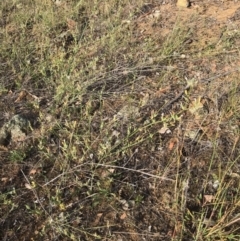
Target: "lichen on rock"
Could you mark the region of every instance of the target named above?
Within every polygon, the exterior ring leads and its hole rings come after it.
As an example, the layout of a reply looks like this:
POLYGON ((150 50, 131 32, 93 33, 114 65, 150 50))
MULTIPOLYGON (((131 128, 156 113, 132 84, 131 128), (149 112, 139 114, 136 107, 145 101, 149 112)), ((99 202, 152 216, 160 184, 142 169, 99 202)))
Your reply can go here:
POLYGON ((4 124, 0 130, 0 145, 7 146, 10 142, 11 141, 15 142, 24 140, 26 137, 26 133, 31 129, 31 125, 29 120, 25 118, 24 118, 20 115, 14 115, 8 122, 4 124))

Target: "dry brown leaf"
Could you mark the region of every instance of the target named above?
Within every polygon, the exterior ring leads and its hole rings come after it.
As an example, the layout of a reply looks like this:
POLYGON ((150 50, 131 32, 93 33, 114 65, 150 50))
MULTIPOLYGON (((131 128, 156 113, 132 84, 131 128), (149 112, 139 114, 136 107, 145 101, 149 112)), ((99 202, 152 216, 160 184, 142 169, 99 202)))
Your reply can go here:
POLYGON ((20 92, 17 99, 16 99, 15 103, 19 102, 26 98, 27 92, 24 90, 20 92))
POLYGON ((177 139, 175 138, 171 138, 168 145, 168 149, 171 151, 177 142, 177 139))
POLYGON ((67 25, 69 30, 75 30, 77 26, 77 22, 71 19, 67 18, 67 25))
POLYGON ((93 226, 97 226, 103 214, 104 213, 98 213, 95 220, 94 219, 93 226))
POLYGON ((121 220, 124 220, 127 216, 128 215, 124 212, 120 217, 121 220))
POLYGON ((37 173, 37 169, 32 169, 29 171, 29 175, 35 175, 37 173))
POLYGON ((15 103, 19 102, 26 99, 26 100, 31 101, 39 101, 39 98, 36 96, 25 90, 24 90, 20 92, 17 99, 16 98, 15 103))
POLYGON ((7 177, 3 177, 2 179, 1 177, 1 181, 5 183, 9 180, 8 179, 7 177))
POLYGON ((2 145, 0 145, 0 151, 8 151, 8 148, 2 145))
POLYGON ((160 88, 156 91, 154 95, 157 97, 159 97, 163 94, 168 92, 170 89, 170 87, 165 87, 167 88, 160 88))
POLYGON ((25 183, 25 187, 30 190, 34 189, 33 188, 29 183, 25 183))
POLYGON ((205 205, 206 203, 210 203, 214 200, 214 196, 212 195, 204 195, 205 205))

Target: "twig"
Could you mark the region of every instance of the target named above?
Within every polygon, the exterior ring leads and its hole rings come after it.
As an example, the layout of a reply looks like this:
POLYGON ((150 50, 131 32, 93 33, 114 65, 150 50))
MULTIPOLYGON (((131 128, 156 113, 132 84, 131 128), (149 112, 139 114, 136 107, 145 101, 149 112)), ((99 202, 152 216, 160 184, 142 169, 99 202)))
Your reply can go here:
POLYGON ((138 170, 134 169, 132 169, 124 167, 112 165, 108 165, 95 163, 86 163, 84 164, 78 165, 74 167, 71 171, 65 172, 58 175, 43 185, 41 186, 44 187, 48 185, 56 180, 62 176, 71 173, 72 173, 77 170, 76 169, 85 165, 89 165, 102 166, 109 168, 113 168, 120 169, 128 170, 128 171, 140 173, 144 175, 156 178, 163 180, 174 182, 176 181, 173 179, 168 178, 155 175, 138 170))
POLYGON ((109 165, 96 163, 95 165, 97 166, 101 166, 109 168, 112 168, 121 169, 133 172, 139 173, 147 176, 152 177, 159 179, 165 180, 167 181, 176 182, 174 181, 176 180, 165 177, 160 176, 148 173, 138 170, 124 167, 121 166, 109 165))

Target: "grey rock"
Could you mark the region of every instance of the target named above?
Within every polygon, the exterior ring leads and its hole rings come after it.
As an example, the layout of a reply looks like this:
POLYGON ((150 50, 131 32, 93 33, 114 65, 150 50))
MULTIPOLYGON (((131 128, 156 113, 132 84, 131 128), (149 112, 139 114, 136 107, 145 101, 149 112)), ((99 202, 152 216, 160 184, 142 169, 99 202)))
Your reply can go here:
POLYGON ((28 131, 31 130, 31 126, 30 121, 20 115, 14 115, 9 121, 4 124, 0 130, 0 145, 1 145, 5 146, 9 144, 10 141, 14 141, 12 142, 24 140, 28 131))

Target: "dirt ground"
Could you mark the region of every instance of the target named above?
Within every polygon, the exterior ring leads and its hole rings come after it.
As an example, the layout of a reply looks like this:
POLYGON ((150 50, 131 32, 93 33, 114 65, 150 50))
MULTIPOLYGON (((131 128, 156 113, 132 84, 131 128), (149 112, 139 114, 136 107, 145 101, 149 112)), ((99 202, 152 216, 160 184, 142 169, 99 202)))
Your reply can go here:
MULTIPOLYGON (((59 153, 58 146, 63 146, 65 133, 55 123, 60 117, 64 107, 59 105, 55 114, 48 114, 50 96, 41 96, 41 90, 37 93, 20 91, 10 82, 5 84, 7 91, 0 93, 0 127, 10 123, 12 116, 19 114, 30 122, 31 128, 6 137, 2 137, 0 149, 0 188, 1 192, 0 223, 0 239, 8 241, 13 240, 97 240, 135 241, 146 240, 235 240, 240 237, 239 220, 240 143, 239 139, 240 101, 239 49, 240 45, 240 1, 191 1, 190 8, 180 8, 172 1, 153 1, 142 6, 127 23, 134 44, 153 42, 156 55, 141 52, 137 53, 136 59, 145 59, 145 67, 137 71, 137 80, 129 87, 120 86, 117 91, 127 91, 133 101, 126 105, 126 100, 114 94, 109 86, 102 102, 95 101, 91 102, 91 109, 93 135, 93 144, 84 165, 74 162, 63 168, 61 163, 51 162, 59 153), (115 162, 107 162, 108 156, 98 159, 98 148, 103 138, 98 139, 100 127, 99 118, 110 123, 110 118, 105 120, 102 116, 111 116, 118 120, 119 124, 111 124, 111 130, 104 130, 108 138, 118 148, 116 138, 130 136, 128 140, 136 140, 138 144, 129 147, 129 151, 112 151, 110 158, 115 162), (184 35, 185 39, 169 57, 168 61, 159 68, 157 50, 162 48, 163 40, 170 39, 172 31, 177 31, 182 30, 173 36, 177 39, 184 35), (168 118, 168 125, 147 123, 148 119, 160 119, 168 118), (34 108, 34 99, 37 95, 41 100, 40 108, 34 108), (45 158, 41 148, 44 146, 49 151, 45 158), (68 170, 65 174, 61 174, 60 169, 68 170), (163 81, 158 81, 164 71, 163 81), (219 192, 218 185, 225 191, 219 192), (57 184, 60 177, 62 184, 57 184), (43 143, 43 132, 46 136, 43 143), (234 233, 235 239, 231 238, 234 233)), ((98 83, 93 83, 89 88, 89 92, 97 91, 98 83)), ((77 149, 76 155, 86 154, 77 149)), ((2 22, 1 27, 11 32, 2 22)), ((10 76, 2 70, 1 75, 10 76)), ((3 64, 7 61, 1 56, 3 64)))

